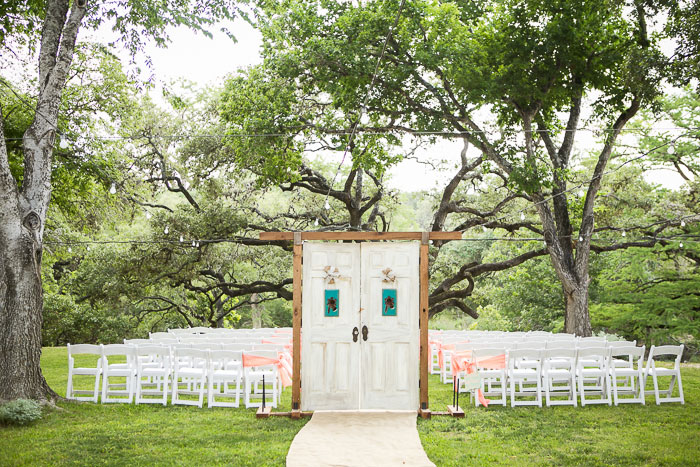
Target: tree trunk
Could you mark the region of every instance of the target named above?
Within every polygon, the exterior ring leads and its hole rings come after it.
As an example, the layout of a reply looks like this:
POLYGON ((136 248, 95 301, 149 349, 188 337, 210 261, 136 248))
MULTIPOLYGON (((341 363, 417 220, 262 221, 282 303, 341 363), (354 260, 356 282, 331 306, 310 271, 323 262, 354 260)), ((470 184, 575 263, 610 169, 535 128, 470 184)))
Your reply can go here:
POLYGON ((569 290, 564 289, 566 306, 565 317, 565 332, 574 334, 578 336, 588 337, 592 335, 592 331, 588 306, 588 288, 587 280, 585 284, 581 284, 576 288, 569 290))
POLYGON ((19 235, 15 238, 9 238, 5 235, 0 236, 0 263, 2 270, 0 274, 0 400, 10 400, 18 398, 25 398, 37 400, 53 400, 59 396, 47 385, 40 368, 43 293, 40 273, 41 251, 36 245, 29 231, 23 227, 18 230, 19 235))
POLYGON ((259 304, 259 296, 256 292, 251 295, 251 313, 252 327, 257 329, 262 327, 262 308, 259 304))

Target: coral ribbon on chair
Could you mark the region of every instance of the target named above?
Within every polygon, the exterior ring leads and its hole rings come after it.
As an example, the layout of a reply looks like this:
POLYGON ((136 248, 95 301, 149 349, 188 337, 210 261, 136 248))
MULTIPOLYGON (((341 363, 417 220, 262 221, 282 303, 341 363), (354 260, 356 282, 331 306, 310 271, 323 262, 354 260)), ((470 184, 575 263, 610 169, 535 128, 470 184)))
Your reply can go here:
MULTIPOLYGON (((473 360, 471 351, 465 351, 453 353, 451 367, 452 367, 453 375, 457 375, 462 371, 466 371, 466 373, 470 374, 476 371, 477 361, 480 366, 492 369, 502 369, 506 367, 506 358, 505 354, 496 355, 477 359, 476 361, 473 360)), ((488 407, 490 400, 485 398, 482 389, 477 389, 477 396, 479 401, 484 407, 488 407)))
POLYGON ((284 354, 278 354, 278 358, 273 358, 243 353, 242 358, 243 367, 251 367, 273 365, 277 366, 283 388, 292 385, 290 366, 288 361, 284 356, 284 354))

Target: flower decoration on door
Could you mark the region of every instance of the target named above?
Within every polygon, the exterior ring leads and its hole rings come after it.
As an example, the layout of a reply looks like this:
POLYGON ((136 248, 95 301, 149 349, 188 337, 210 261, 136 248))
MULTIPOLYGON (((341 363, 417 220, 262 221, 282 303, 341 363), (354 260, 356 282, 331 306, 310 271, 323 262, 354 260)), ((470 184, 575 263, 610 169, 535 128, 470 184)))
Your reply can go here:
POLYGON ((326 284, 335 284, 336 279, 340 279, 340 273, 338 268, 336 267, 334 268, 330 266, 325 266, 324 271, 325 275, 324 280, 326 284))
POLYGON ((385 283, 390 283, 395 282, 396 278, 395 274, 394 273, 391 269, 392 268, 387 268, 382 271, 383 276, 382 281, 385 283))

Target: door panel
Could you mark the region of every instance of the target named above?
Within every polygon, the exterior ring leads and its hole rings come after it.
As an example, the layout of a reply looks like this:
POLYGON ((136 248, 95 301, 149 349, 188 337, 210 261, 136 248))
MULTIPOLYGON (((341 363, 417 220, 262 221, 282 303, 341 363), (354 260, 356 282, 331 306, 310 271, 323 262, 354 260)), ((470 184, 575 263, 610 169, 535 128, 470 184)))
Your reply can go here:
POLYGON ((360 337, 353 343, 352 332, 354 327, 360 327, 359 313, 360 303, 360 249, 358 244, 317 244, 306 243, 303 250, 302 301, 302 364, 301 368, 302 388, 302 410, 356 410, 359 406, 359 383, 360 337), (337 307, 330 316, 325 316, 326 304, 327 290, 338 290, 337 307))
POLYGON ((418 275, 419 243, 361 243, 362 255, 362 306, 361 317, 362 325, 368 327, 368 340, 361 345, 360 407, 364 409, 415 410, 419 404, 418 378, 419 374, 419 290, 418 275), (393 294, 383 293, 384 289, 395 289, 395 316, 383 315, 386 297, 393 294))

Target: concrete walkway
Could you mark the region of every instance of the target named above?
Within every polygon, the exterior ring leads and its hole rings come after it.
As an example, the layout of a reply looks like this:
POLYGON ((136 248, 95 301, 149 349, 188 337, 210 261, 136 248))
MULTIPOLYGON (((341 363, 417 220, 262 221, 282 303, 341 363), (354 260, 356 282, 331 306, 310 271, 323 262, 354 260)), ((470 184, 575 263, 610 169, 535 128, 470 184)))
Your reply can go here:
POLYGON ((375 466, 434 466, 423 450, 416 427, 416 413, 368 412, 317 412, 295 437, 287 456, 287 467, 330 466, 341 467, 358 466, 366 467, 375 466))

